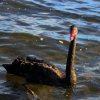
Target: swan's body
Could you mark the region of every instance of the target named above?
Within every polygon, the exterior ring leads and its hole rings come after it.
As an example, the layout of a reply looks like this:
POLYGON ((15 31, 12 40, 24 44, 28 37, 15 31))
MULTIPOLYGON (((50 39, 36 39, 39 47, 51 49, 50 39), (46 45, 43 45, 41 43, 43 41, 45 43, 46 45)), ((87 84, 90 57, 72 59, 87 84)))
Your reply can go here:
POLYGON ((4 66, 8 73, 9 73, 25 77, 27 80, 28 81, 38 83, 50 85, 54 85, 61 86, 62 83, 66 83, 64 82, 63 82, 65 77, 65 73, 63 72, 55 66, 54 65, 43 62, 41 62, 41 60, 34 58, 32 62, 32 59, 31 61, 27 60, 25 61, 22 57, 18 57, 18 58, 14 60, 12 64, 4 64, 4 66))
POLYGON ((25 77, 28 81, 38 83, 50 85, 52 85, 66 87, 70 85, 72 85, 76 84, 76 76, 74 66, 74 62, 75 52, 76 42, 77 28, 75 26, 71 26, 70 35, 71 41, 70 43, 68 57, 66 67, 66 73, 65 73, 58 68, 52 64, 49 64, 45 62, 42 60, 41 60, 34 58, 28 57, 25 59, 24 59, 21 57, 16 58, 12 63, 13 64, 3 64, 3 65, 7 71, 9 73, 25 77))

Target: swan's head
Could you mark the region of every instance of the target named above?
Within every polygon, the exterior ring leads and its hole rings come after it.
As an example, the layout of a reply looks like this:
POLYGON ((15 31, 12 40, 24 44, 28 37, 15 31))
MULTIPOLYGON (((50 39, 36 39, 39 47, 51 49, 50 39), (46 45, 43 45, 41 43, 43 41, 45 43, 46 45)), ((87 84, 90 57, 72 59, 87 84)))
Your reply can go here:
POLYGON ((75 36, 77 36, 78 30, 78 28, 74 25, 73 24, 70 28, 70 39, 71 41, 74 40, 75 36))

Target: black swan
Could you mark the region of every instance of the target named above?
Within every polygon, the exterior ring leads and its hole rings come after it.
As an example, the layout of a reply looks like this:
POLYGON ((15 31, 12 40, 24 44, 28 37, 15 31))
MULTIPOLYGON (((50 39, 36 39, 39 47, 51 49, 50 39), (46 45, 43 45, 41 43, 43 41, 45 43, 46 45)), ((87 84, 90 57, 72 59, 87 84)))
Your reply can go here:
POLYGON ((78 28, 74 25, 73 24, 70 28, 70 42, 68 54, 66 66, 66 70, 65 73, 58 68, 54 65, 53 64, 49 64, 46 62, 42 60, 36 59, 38 58, 26 57, 26 59, 22 58, 23 57, 18 57, 10 64, 3 64, 4 67, 7 71, 9 73, 25 77, 28 82, 32 82, 37 83, 49 85, 58 86, 64 87, 71 86, 75 85, 77 80, 76 77, 76 75, 74 65, 75 54, 76 42, 76 37, 78 32, 78 28))

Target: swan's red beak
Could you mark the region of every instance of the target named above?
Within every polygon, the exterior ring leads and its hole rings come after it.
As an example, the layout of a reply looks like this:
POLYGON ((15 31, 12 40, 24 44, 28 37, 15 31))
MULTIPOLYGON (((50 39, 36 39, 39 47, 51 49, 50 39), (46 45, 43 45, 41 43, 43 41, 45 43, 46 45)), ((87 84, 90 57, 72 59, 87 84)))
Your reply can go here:
POLYGON ((72 25, 70 28, 70 39, 71 41, 74 40, 74 39, 78 32, 78 28, 76 26, 72 25))
POLYGON ((74 33, 72 31, 70 34, 70 40, 73 40, 74 38, 74 33))

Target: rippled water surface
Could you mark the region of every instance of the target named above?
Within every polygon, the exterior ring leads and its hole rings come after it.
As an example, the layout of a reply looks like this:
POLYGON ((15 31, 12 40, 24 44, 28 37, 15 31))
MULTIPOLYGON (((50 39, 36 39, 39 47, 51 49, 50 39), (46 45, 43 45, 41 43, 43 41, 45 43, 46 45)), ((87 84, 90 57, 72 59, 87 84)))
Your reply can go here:
POLYGON ((18 77, 12 75, 8 75, 5 70, 2 66, 3 63, 11 63, 13 59, 19 55, 23 56, 24 57, 28 55, 32 55, 46 60, 47 61, 56 65, 64 71, 65 69, 66 60, 69 42, 69 26, 73 24, 77 25, 79 30, 79 32, 77 38, 76 61, 75 66, 78 80, 77 84, 72 93, 72 90, 65 89, 58 87, 53 87, 35 84, 29 84, 28 87, 32 89, 37 95, 41 100, 99 100, 100 98, 100 0, 0 0, 0 100, 29 100, 30 96, 27 93, 23 86, 24 81, 18 77))

